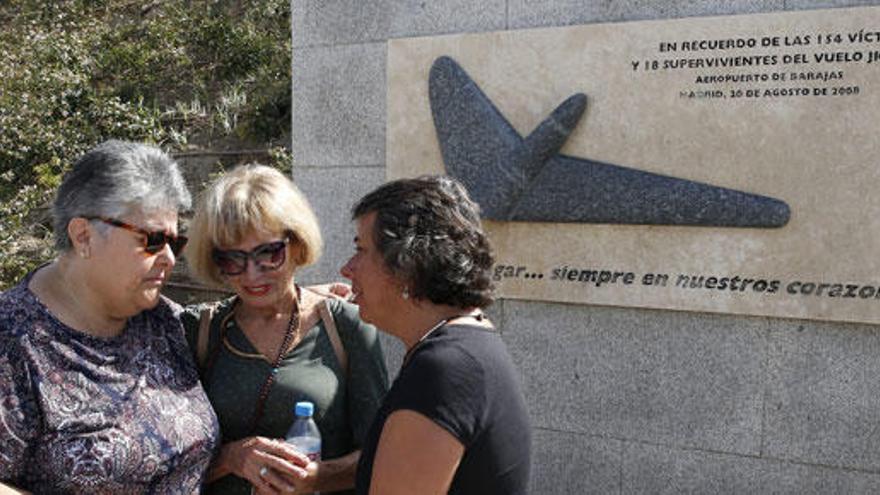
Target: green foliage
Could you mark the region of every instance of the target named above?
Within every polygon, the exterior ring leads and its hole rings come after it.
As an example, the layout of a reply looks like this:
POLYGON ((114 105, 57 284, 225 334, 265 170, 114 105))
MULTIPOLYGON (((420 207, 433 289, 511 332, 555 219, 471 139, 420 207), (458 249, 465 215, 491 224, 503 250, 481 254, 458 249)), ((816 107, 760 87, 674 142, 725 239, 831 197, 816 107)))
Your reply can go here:
POLYGON ((0 260, 0 281, 4 289, 12 285, 29 271, 50 258, 52 254, 51 234, 45 214, 40 208, 51 198, 51 189, 31 185, 23 187, 11 200, 0 202, 0 250, 3 254, 0 260))
POLYGON ((46 205, 66 169, 83 151, 108 138, 129 139, 155 143, 171 151, 184 149, 196 142, 208 146, 220 140, 283 146, 289 135, 290 107, 290 53, 289 0, 159 0, 139 2, 128 0, 0 0, 0 89, 0 289, 10 286, 21 274, 51 256, 46 205))

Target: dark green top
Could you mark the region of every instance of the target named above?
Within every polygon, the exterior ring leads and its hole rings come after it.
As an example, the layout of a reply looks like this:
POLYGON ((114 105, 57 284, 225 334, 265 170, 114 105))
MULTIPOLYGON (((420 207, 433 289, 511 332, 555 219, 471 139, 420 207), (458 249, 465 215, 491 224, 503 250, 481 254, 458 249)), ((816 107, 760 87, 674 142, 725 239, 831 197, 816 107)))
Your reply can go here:
MULTIPOLYGON (((366 433, 388 387, 387 373, 376 329, 360 320, 356 306, 333 299, 330 305, 339 335, 348 358, 348 378, 341 368, 323 324, 320 320, 283 359, 265 403, 264 412, 254 431, 250 431, 252 417, 260 389, 271 370, 271 365, 261 358, 245 357, 232 352, 220 339, 220 325, 226 320, 226 337, 230 345, 240 352, 258 354, 232 317, 228 318, 236 298, 221 301, 212 318, 207 355, 217 352, 210 369, 202 371, 203 386, 219 420, 223 443, 254 435, 283 439, 294 418, 293 408, 296 402, 306 400, 315 403, 314 417, 322 436, 322 459, 332 459, 361 448, 366 433)), ((229 475, 207 486, 206 494, 250 494, 250 484, 244 479, 229 475)), ((182 316, 191 350, 196 348, 200 311, 206 305, 188 306, 182 316)))

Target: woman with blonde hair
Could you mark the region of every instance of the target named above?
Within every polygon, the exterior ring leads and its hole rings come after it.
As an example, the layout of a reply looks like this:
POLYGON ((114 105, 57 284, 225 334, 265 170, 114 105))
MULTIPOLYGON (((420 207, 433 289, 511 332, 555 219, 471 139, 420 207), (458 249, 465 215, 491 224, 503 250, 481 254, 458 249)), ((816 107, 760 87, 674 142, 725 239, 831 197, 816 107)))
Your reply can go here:
POLYGON ((206 283, 231 289, 235 296, 219 303, 212 312, 204 305, 192 307, 183 315, 188 337, 199 361, 203 385, 220 421, 223 446, 208 475, 207 493, 249 493, 252 487, 262 492, 324 493, 352 488, 360 447, 371 420, 387 388, 387 375, 376 329, 359 320, 356 307, 338 299, 330 299, 295 284, 294 271, 317 261, 322 245, 318 223, 305 197, 287 177, 269 166, 251 165, 238 167, 210 184, 200 199, 189 230, 190 241, 186 252, 191 271, 206 283), (294 419, 294 404, 300 400, 315 403, 315 418, 322 435, 322 461, 311 462, 281 440, 294 419))

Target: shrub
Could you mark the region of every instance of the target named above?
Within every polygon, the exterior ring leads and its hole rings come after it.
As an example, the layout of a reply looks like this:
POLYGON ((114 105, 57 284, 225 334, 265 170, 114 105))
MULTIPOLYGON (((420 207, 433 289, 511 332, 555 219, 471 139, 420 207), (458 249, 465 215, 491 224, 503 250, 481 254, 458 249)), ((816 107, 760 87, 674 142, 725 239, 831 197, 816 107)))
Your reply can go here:
POLYGON ((289 139, 290 105, 290 53, 289 2, 285 0, 196 1, 178 0, 135 2, 128 0, 5 0, 0 7, 0 111, 0 288, 9 287, 23 274, 51 256, 46 206, 65 171, 80 154, 104 139, 115 138, 152 142, 172 151, 193 147, 194 142, 207 147, 221 140, 279 146, 289 139))

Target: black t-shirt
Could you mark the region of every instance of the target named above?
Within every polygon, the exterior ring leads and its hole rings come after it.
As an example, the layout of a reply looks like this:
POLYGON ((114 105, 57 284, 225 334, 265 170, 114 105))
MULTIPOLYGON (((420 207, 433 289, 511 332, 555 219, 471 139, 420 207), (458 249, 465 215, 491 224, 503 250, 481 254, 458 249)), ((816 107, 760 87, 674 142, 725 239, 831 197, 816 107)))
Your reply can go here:
POLYGON ((531 426, 515 368, 498 333, 493 330, 467 325, 447 325, 431 333, 416 349, 389 391, 366 437, 357 471, 356 492, 363 495, 369 492, 373 462, 383 426, 389 415, 398 410, 412 410, 425 416, 449 432, 464 445, 465 451, 451 484, 449 494, 507 495, 527 493, 530 464, 531 442, 531 426))

